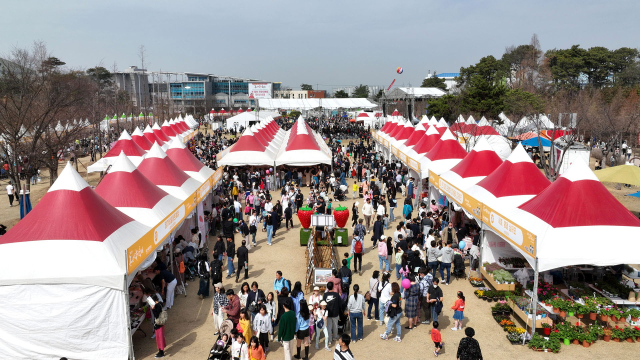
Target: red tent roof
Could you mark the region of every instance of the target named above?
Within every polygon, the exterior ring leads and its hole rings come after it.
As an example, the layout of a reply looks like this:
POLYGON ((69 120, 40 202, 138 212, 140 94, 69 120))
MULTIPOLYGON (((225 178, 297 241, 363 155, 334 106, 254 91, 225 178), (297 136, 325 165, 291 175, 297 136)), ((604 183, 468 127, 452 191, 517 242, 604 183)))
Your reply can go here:
POLYGON ((169 143, 169 147, 166 151, 167 156, 183 171, 199 172, 204 166, 193 154, 180 140, 174 139, 169 143))
POLYGON ((145 151, 147 151, 151 148, 152 144, 144 135, 140 129, 136 127, 134 131, 131 136, 132 140, 141 148, 145 151))
POLYGON ((111 205, 115 207, 135 207, 151 209, 168 194, 155 185, 150 181, 138 170, 135 167, 128 158, 121 153, 118 159, 94 190, 99 195, 111 205))
POLYGON ((102 242, 117 230, 134 220, 116 209, 95 193, 68 162, 65 168, 48 191, 29 214, 15 225, 10 231, 0 238, 0 244, 45 240, 74 240, 102 242))
POLYGON ((124 129, 119 139, 115 142, 113 146, 103 157, 117 157, 122 151, 127 156, 141 157, 145 155, 145 150, 138 145, 127 132, 124 129))
POLYGON ((413 147, 414 151, 419 154, 424 154, 430 151, 435 145, 439 140, 441 136, 432 124, 426 131, 424 135, 413 147))
POLYGON ((406 140, 411 136, 414 131, 414 128, 407 122, 405 125, 404 129, 399 132, 396 137, 397 140, 399 141, 406 140))
POLYGON ((168 139, 169 138, 177 136, 177 134, 171 127, 168 121, 165 120, 161 127, 161 130, 165 135, 168 139))
POLYGON ((164 145, 164 141, 159 138, 153 131, 149 125, 148 124, 143 133, 143 135, 147 140, 153 144, 154 143, 158 143, 158 145, 162 146, 164 145))
POLYGON ((392 113, 391 116, 402 116, 398 111, 396 108, 392 113))
POLYGON ((451 171, 457 174, 462 178, 485 176, 490 174, 502 164, 502 160, 490 146, 488 142, 485 138, 480 138, 474 147, 463 160, 451 169, 451 171))
POLYGON ((519 208, 537 217, 555 228, 577 226, 640 226, 640 220, 628 210, 607 190, 583 161, 578 160, 560 177, 536 196, 520 206, 519 208))
POLYGON ((402 122, 398 122, 395 128, 389 133, 389 137, 395 139, 404 129, 404 123, 402 122))
POLYGON ((170 140, 168 136, 166 136, 164 132, 161 130, 160 126, 156 123, 155 122, 152 128, 153 133, 160 139, 165 142, 167 142, 170 140))
POLYGON ((217 113, 213 108, 210 112, 210 114, 217 114, 217 113))
POLYGON ((404 144, 406 146, 412 146, 418 143, 418 142, 423 136, 426 132, 426 130, 423 124, 419 123, 415 128, 411 135, 410 136, 404 144))
POLYGON ((460 144, 455 136, 446 128, 444 133, 440 139, 433 147, 425 156, 432 161, 442 160, 449 159, 462 159, 468 154, 465 150, 460 144))
POLYGON ((301 150, 320 150, 320 148, 316 141, 315 137, 311 134, 313 133, 304 120, 298 119, 291 129, 286 151, 301 150))
POLYGON ((176 134, 178 134, 178 135, 183 133, 183 131, 177 123, 172 119, 169 122, 170 127, 173 129, 176 134))
POLYGON ((523 195, 536 195, 550 185, 549 181, 536 166, 532 161, 522 146, 519 144, 509 157, 493 172, 477 184, 488 191, 496 197, 514 196, 523 195))
POLYGON ((358 113, 357 117, 367 117, 368 119, 369 115, 367 113, 363 112, 359 114, 358 113))
POLYGON ((254 135, 250 128, 246 128, 242 135, 229 151, 231 152, 242 151, 255 151, 264 152, 266 149, 254 135))
POLYGON ((138 170, 155 185, 170 186, 181 187, 190 177, 177 166, 156 143, 154 144, 144 160, 139 165, 138 170))
POLYGON ((391 120, 387 121, 381 130, 383 133, 388 134, 389 134, 394 131, 397 126, 397 122, 394 120, 391 120))

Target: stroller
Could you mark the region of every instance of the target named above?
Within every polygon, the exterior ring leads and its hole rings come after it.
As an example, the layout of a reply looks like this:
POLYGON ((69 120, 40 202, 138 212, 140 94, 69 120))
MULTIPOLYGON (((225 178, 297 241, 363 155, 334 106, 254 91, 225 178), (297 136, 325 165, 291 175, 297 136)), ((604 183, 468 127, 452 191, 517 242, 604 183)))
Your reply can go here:
POLYGON ((336 201, 345 201, 346 199, 346 195, 348 188, 347 186, 343 185, 339 185, 338 187, 337 185, 334 195, 334 199, 336 199, 336 201))
POLYGON ((231 358, 230 347, 232 343, 232 339, 231 330, 233 329, 233 325, 232 321, 227 319, 222 324, 220 327, 219 335, 210 351, 209 355, 207 360, 230 360, 231 358), (223 335, 227 334, 227 339, 225 342, 223 339, 223 335))
POLYGON ((465 265, 464 259, 463 258, 461 254, 456 252, 454 256, 453 263, 454 268, 453 269, 453 276, 457 279, 461 278, 466 278, 465 265))

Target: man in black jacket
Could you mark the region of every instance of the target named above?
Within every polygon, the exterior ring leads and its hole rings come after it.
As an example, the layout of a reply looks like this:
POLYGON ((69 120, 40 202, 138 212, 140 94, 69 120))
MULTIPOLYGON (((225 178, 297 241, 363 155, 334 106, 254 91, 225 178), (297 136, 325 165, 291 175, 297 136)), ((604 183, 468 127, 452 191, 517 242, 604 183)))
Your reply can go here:
POLYGON ((330 342, 338 338, 338 324, 339 316, 343 307, 341 298, 339 294, 333 290, 334 284, 330 281, 326 286, 327 289, 324 294, 322 300, 327 303, 326 311, 327 309, 327 322, 325 325, 328 331, 327 336, 330 342))
POLYGON ((238 267, 236 275, 236 284, 239 280, 239 276, 242 269, 244 268, 245 272, 244 279, 248 279, 248 250, 246 247, 246 241, 242 239, 242 246, 237 249, 238 267))
MULTIPOLYGON (((338 276, 341 280, 343 285, 345 285, 347 290, 346 293, 346 297, 348 300, 350 286, 352 282, 352 273, 351 269, 347 266, 347 260, 343 258, 342 263, 342 267, 339 271, 338 276)), ((343 293, 345 293, 344 290, 345 287, 343 286, 343 293)))
POLYGON ((382 217, 381 215, 377 215, 376 217, 376 221, 374 222, 373 231, 373 238, 372 236, 373 243, 373 247, 375 250, 377 242, 383 234, 384 232, 384 226, 382 221, 382 217))
POLYGON ((231 277, 235 272, 235 270, 233 262, 235 255, 235 244, 232 237, 227 237, 227 247, 225 255, 227 256, 228 274, 227 279, 231 278, 231 277))
POLYGON ((234 230, 235 226, 233 222, 231 217, 228 217, 223 223, 223 233, 224 237, 234 239, 234 230))
POLYGON ((292 210, 291 206, 286 206, 288 207, 284 210, 285 216, 285 225, 287 230, 289 230, 289 223, 291 224, 291 228, 293 228, 292 214, 292 210))
POLYGON ((248 243, 250 233, 248 225, 244 222, 245 221, 241 219, 238 221, 239 227, 239 231, 242 237, 243 237, 243 241, 248 243))
POLYGON ((218 239, 214 245, 213 258, 219 261, 222 261, 224 256, 225 250, 225 246, 224 241, 222 236, 219 236, 218 239))

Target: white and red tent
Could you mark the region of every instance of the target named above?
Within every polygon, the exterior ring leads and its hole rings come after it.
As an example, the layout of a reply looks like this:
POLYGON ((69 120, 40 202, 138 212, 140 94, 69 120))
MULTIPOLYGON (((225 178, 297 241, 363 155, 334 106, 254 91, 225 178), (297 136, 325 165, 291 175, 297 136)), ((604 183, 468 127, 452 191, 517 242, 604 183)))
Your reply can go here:
POLYGON ((422 137, 418 141, 418 142, 409 149, 406 154, 410 157, 414 159, 420 159, 435 146, 439 140, 441 136, 438 132, 434 126, 429 126, 422 137))
POLYGON ((386 135, 390 133, 394 129, 397 124, 397 120, 395 118, 391 118, 391 116, 388 121, 385 124, 380 130, 379 133, 380 135, 384 134, 386 135))
POLYGON ((494 171, 502 164, 502 160, 490 146, 486 139, 482 138, 476 143, 474 148, 456 165, 450 170, 442 174, 440 177, 456 187, 460 190, 463 191, 471 186, 476 184, 494 171))
POLYGON ((391 141, 392 145, 398 148, 406 142, 406 141, 411 135, 414 131, 414 127, 412 126, 411 122, 407 120, 404 125, 404 128, 399 132, 397 134, 394 140, 391 141))
POLYGON ((231 147, 227 153, 218 160, 218 166, 256 166, 261 165, 272 166, 275 162, 275 153, 266 150, 266 148, 259 140, 250 128, 246 128, 241 136, 235 144, 231 147))
POLYGON ((538 260, 538 271, 544 271, 564 266, 587 264, 601 266, 637 263, 640 246, 638 239, 640 232, 640 220, 622 205, 601 183, 585 162, 579 159, 569 167, 565 173, 535 197, 520 206, 514 213, 512 219, 524 228, 536 234, 536 256, 538 260))
POLYGON ((174 120, 175 119, 170 119, 169 124, 171 128, 177 135, 181 135, 183 132, 183 130, 178 126, 174 120))
POLYGON ((168 121, 166 119, 161 126, 161 130, 164 134, 166 137, 170 139, 175 137, 178 135, 171 127, 168 121))
POLYGON ((441 118, 435 126, 438 131, 441 135, 444 134, 445 130, 448 129, 448 125, 444 119, 445 118, 441 118))
POLYGON ((190 177, 175 164, 157 144, 154 144, 138 167, 139 171, 154 184, 171 195, 181 200, 185 200, 196 192, 200 185, 198 181, 190 177))
POLYGON ((506 138, 500 135, 490 124, 484 116, 478 123, 474 130, 466 134, 461 135, 459 138, 461 143, 468 149, 475 147, 476 142, 481 138, 487 139, 487 141, 500 157, 504 160, 511 154, 511 142, 506 138))
POLYGON ((166 147, 165 142, 157 136, 149 125, 148 124, 143 132, 143 136, 153 144, 154 143, 158 143, 159 146, 167 148, 166 147))
POLYGON ((409 150, 412 146, 416 145, 424 135, 426 133, 426 129, 423 123, 422 122, 418 124, 417 124, 413 131, 409 137, 404 143, 401 148, 401 151, 405 152, 409 150))
POLYGON ((168 136, 166 136, 164 132, 161 130, 160 126, 155 122, 151 129, 156 136, 158 138, 164 142, 168 142, 170 140, 168 136))
POLYGON ((471 114, 465 123, 465 124, 463 128, 463 134, 474 134, 477 128, 477 124, 475 120, 471 114))
POLYGON ((493 172, 475 185, 470 187, 466 192, 474 198, 501 213, 508 212, 514 209, 537 195, 548 186, 551 185, 549 181, 531 160, 522 145, 518 145, 509 157, 493 172))
POLYGON ((430 170, 439 175, 451 169, 463 159, 468 154, 459 143, 457 139, 446 127, 445 131, 438 142, 434 146, 421 160, 420 158, 422 178, 427 178, 430 170))
POLYGON ((123 130, 122 134, 107 153, 100 159, 93 164, 87 167, 87 171, 90 172, 105 171, 114 162, 122 151, 130 160, 130 161, 136 165, 140 164, 146 152, 139 146, 137 144, 127 132, 126 130, 123 130))
POLYGON ((132 140, 141 148, 145 151, 145 152, 149 150, 153 144, 153 143, 148 140, 144 135, 142 131, 137 127, 136 127, 134 131, 131 135, 132 140))
POLYGON ((276 165, 309 166, 319 164, 331 164, 331 158, 318 143, 316 138, 311 128, 307 125, 305 120, 301 116, 287 133, 276 159, 276 165))
POLYGON ((183 171, 188 175, 201 183, 203 183, 209 179, 213 175, 214 171, 200 162, 186 146, 183 142, 176 138, 175 138, 169 143, 169 147, 166 151, 167 156, 183 171))
POLYGON ((170 195, 148 180, 122 152, 116 161, 95 189, 95 192, 110 204, 132 218, 149 227, 155 227, 181 205, 182 201, 170 195))
POLYGON ((126 250, 151 230, 110 205, 93 191, 72 166, 68 163, 55 182, 30 213, 0 238, 0 332, 0 347, 3 357, 9 359, 58 359, 61 355, 75 359, 127 359, 130 354, 129 315, 126 250))
POLYGON ((466 124, 466 122, 463 116, 459 115, 455 122, 451 125, 450 130, 455 133, 457 134, 461 134, 464 132, 464 128, 466 124))

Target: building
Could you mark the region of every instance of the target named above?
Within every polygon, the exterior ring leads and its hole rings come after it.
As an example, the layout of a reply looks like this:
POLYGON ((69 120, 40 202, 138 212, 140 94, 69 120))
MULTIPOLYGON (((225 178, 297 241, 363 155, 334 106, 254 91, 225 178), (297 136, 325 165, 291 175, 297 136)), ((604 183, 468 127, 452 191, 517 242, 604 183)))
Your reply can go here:
POLYGON ((326 91, 324 90, 311 90, 309 91, 308 92, 308 97, 311 98, 326 98, 326 91))
POLYGON ((302 90, 282 89, 284 90, 274 91, 273 99, 297 99, 318 98, 326 98, 326 90, 302 90))
POLYGON ((131 66, 123 71, 113 73, 114 81, 119 90, 127 92, 132 105, 144 111, 144 108, 151 106, 151 99, 149 91, 149 87, 148 74, 145 69, 141 69, 136 66, 131 66))
POLYGON ((385 93, 383 97, 380 100, 385 116, 389 115, 395 108, 407 119, 411 113, 416 118, 426 114, 428 105, 427 100, 434 98, 438 98, 446 94, 446 92, 438 88, 408 87, 396 87, 385 93))
POLYGON ((426 79, 434 77, 443 78, 449 92, 451 92, 451 90, 455 90, 457 87, 457 83, 455 79, 455 78, 459 77, 460 73, 443 73, 435 75, 435 71, 434 74, 428 73, 426 77, 426 79))

